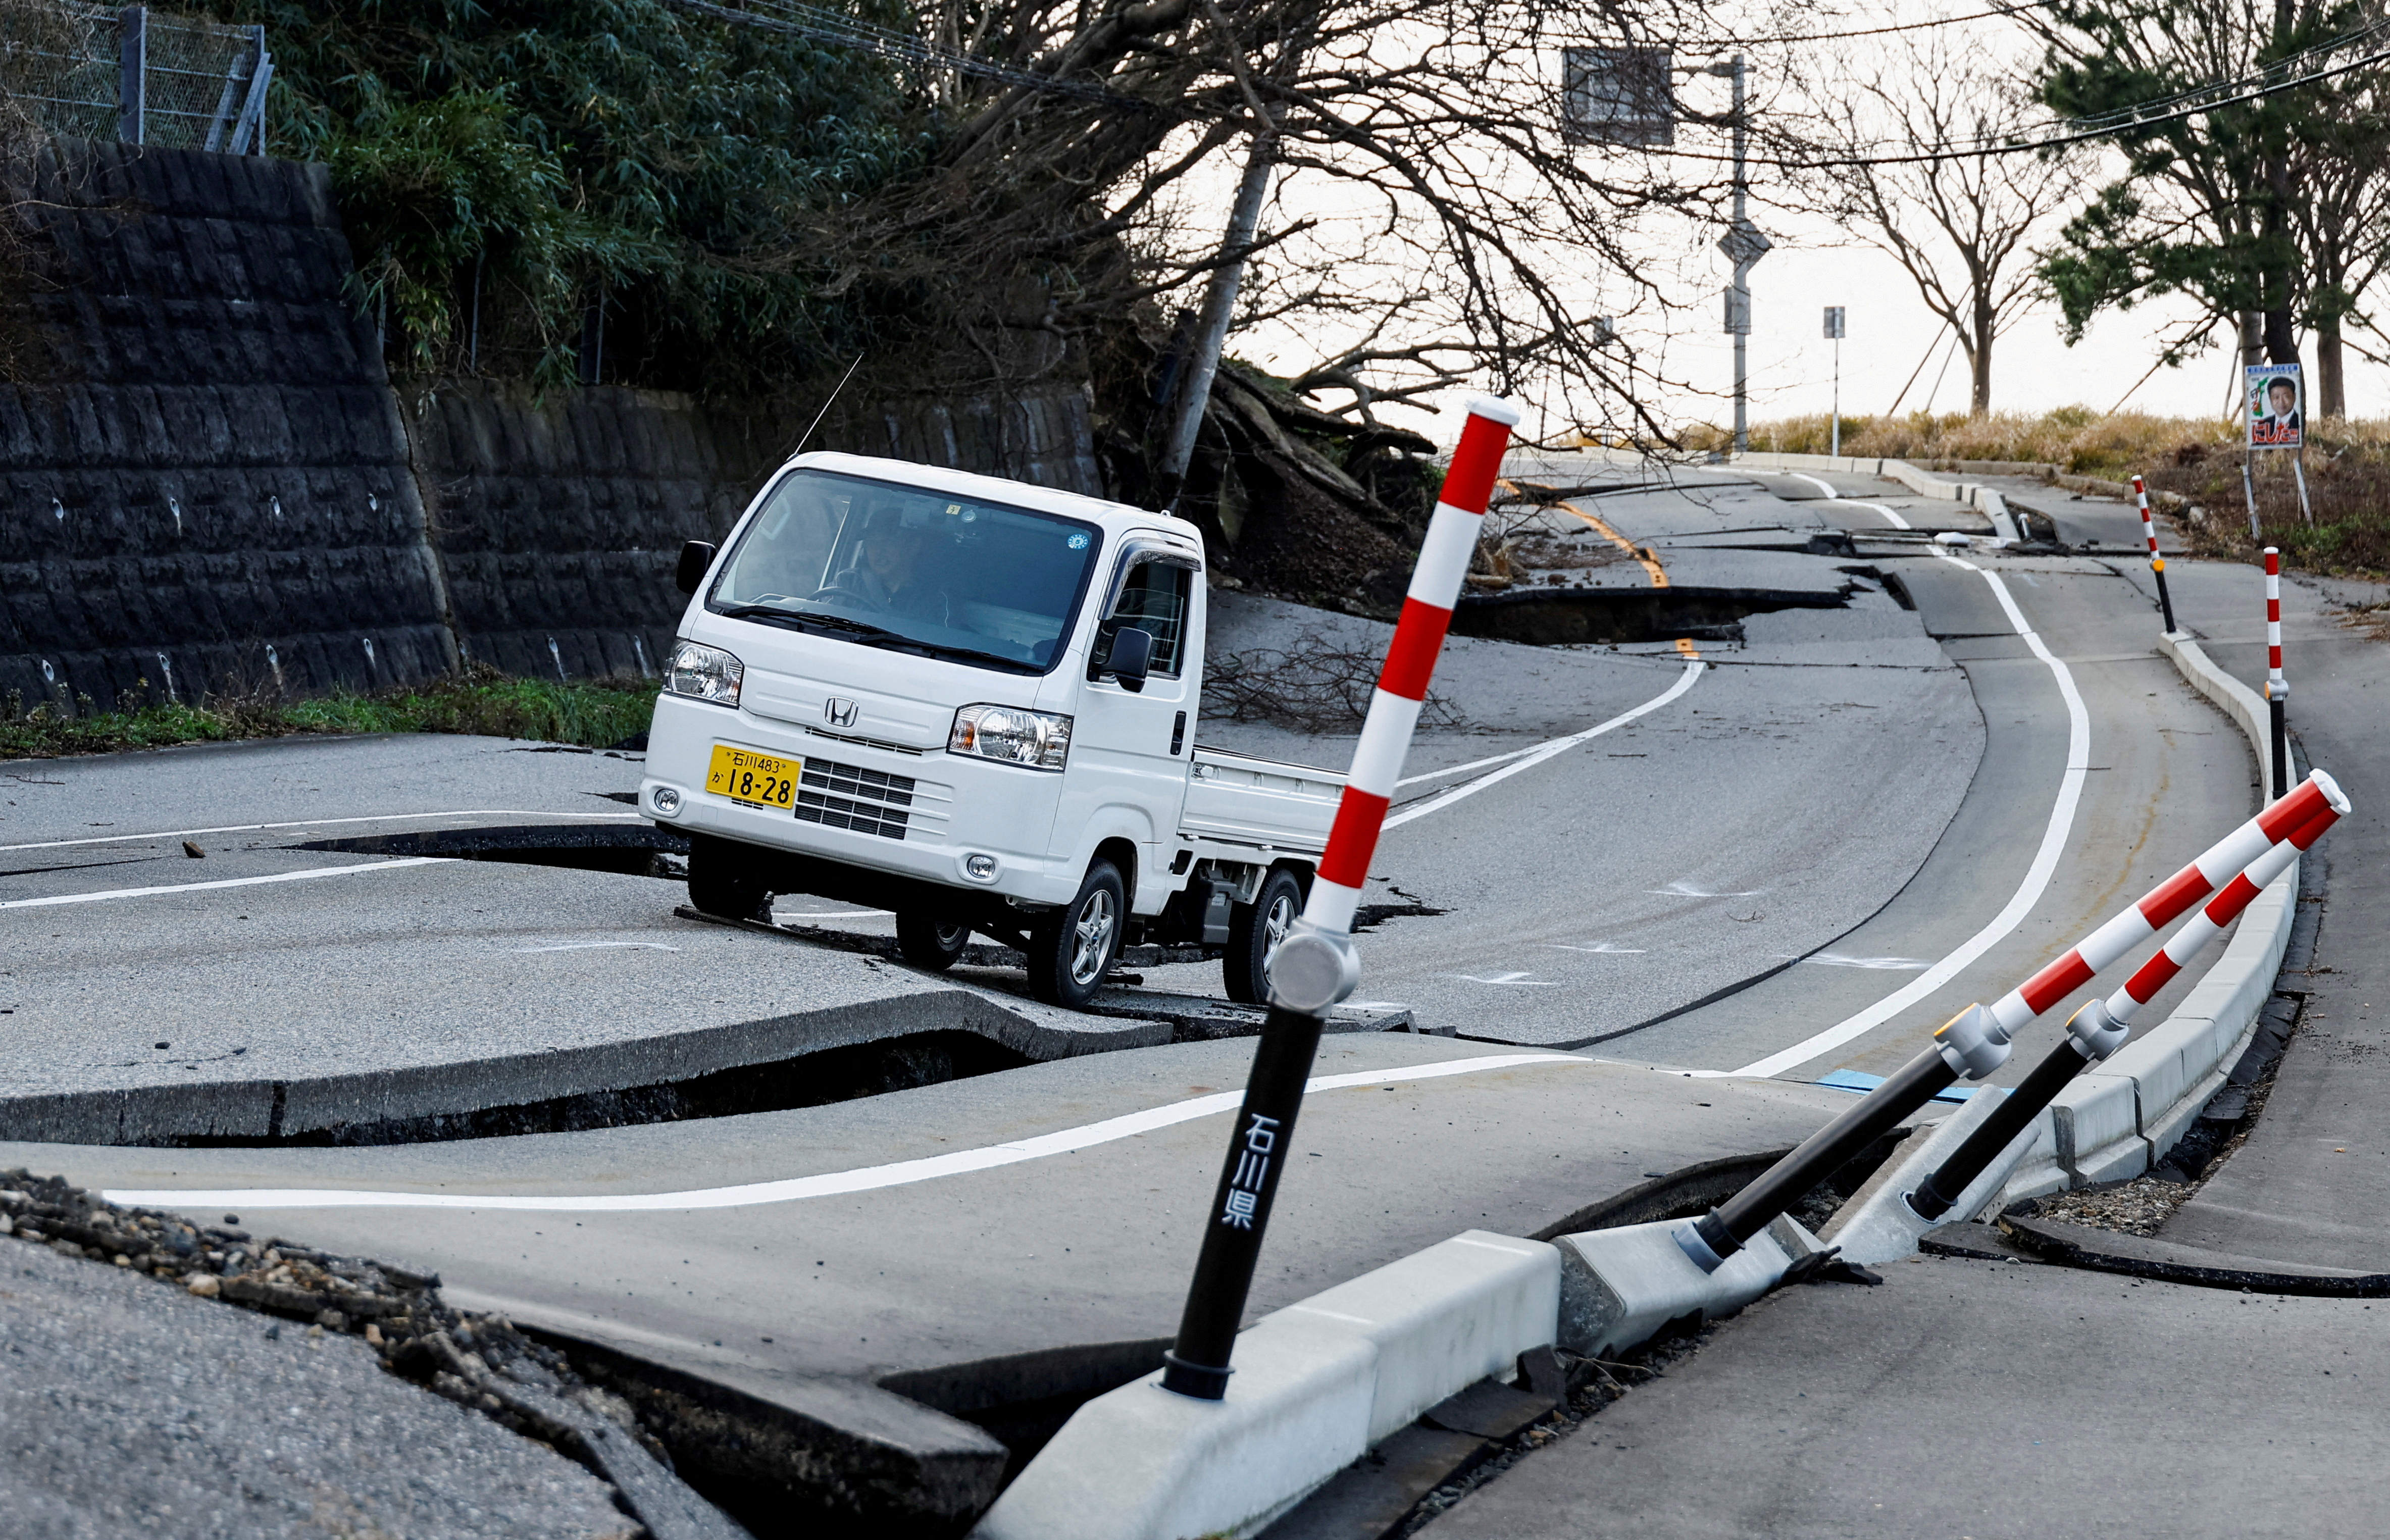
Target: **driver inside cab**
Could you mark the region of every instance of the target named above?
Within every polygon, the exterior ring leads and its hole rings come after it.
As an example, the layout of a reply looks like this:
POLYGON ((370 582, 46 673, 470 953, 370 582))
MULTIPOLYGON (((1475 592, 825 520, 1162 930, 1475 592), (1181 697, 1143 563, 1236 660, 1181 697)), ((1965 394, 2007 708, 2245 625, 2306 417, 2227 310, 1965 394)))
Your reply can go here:
POLYGON ((895 510, 883 510, 873 513, 866 521, 854 563, 840 585, 880 610, 944 625, 951 622, 949 595, 932 580, 933 541, 930 532, 906 524, 895 510))

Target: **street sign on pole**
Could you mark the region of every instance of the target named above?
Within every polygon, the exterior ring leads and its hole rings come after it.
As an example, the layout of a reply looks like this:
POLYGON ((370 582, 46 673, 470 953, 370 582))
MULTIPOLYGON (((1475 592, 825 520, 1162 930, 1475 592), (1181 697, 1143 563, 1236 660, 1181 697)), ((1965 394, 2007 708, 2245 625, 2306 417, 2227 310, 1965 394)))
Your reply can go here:
POLYGON ((1845 333, 1845 307, 1829 306, 1823 310, 1823 337, 1833 341, 1833 378, 1830 456, 1840 456, 1839 430, 1839 345, 1845 333))
POLYGON ((1562 49, 1561 127, 1566 142, 1664 148, 1673 145, 1676 112, 1672 88, 1671 51, 1664 47, 1571 47, 1562 49))
POLYGON ((1716 243, 1716 248, 1740 268, 1752 266, 1773 248, 1773 243, 1755 224, 1746 217, 1738 215, 1728 228, 1716 243))

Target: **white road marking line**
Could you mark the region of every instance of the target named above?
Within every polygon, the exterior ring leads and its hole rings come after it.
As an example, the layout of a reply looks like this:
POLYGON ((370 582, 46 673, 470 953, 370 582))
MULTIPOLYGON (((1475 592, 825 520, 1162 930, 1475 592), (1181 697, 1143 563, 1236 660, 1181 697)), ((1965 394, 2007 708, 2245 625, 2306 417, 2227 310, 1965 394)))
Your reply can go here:
POLYGON ((530 816, 583 822, 596 820, 639 820, 643 815, 634 813, 563 813, 543 810, 478 809, 454 811, 301 820, 159 831, 150 833, 0 845, 0 852, 47 849, 115 842, 179 839, 203 834, 257 832, 285 828, 307 828, 360 823, 494 816, 530 816))
POLYGON ((1880 956, 1867 957, 1848 956, 1831 952, 1820 952, 1810 956, 1792 959, 1809 965, 1850 968, 1873 970, 1923 970, 1931 966, 1927 961, 1895 956, 1880 956))
POLYGON ((451 864, 459 857, 406 857, 359 865, 318 868, 238 879, 68 894, 0 902, 0 909, 49 906, 289 882, 435 864, 451 864))
POLYGON ((1913 529, 1912 525, 1895 511, 1882 504, 1838 498, 1835 501, 1849 501, 1853 506, 1867 508, 1879 514, 1886 520, 1895 528, 1906 531, 1913 529))
POLYGON ((1831 485, 1820 478, 1797 471, 1785 472, 1792 478, 1806 481, 1818 489, 1822 496, 1827 500, 1841 500, 1838 493, 1831 485))
MULTIPOLYGON (((1077 1151, 1238 1109, 1245 1094, 1241 1090, 1210 1095, 1025 1139, 924 1158, 841 1172, 730 1187, 660 1193, 574 1196, 475 1195, 336 1188, 111 1189, 103 1195, 111 1202, 140 1207, 251 1210, 354 1207, 412 1207, 530 1212, 649 1212, 739 1207, 863 1192, 937 1179, 1077 1151)), ((1305 1093, 1441 1078, 1535 1064, 1592 1065, 1596 1060, 1573 1055, 1539 1053, 1489 1056, 1429 1063, 1394 1070, 1313 1077, 1305 1093)))
POLYGON ((1511 971, 1490 977, 1483 977, 1462 973, 1447 973, 1440 976, 1489 985, 1502 985, 1523 987, 1562 987, 1558 982, 1534 980, 1525 971, 1511 971))
POLYGON ((1624 947, 1604 943, 1593 945, 1581 945, 1567 943, 1539 943, 1549 948, 1570 950, 1574 952, 1600 955, 1643 955, 1647 949, 1624 947))
POLYGON ((784 912, 775 909, 775 918, 805 919, 893 918, 893 911, 875 909, 808 912, 784 912))
POLYGON ((1663 694, 1588 729, 1544 743, 1505 767, 1393 815, 1383 821, 1382 828, 1391 829, 1444 808, 1536 765, 1574 747, 1595 738, 1674 701, 1691 688, 1707 667, 1701 660, 1689 660, 1677 680, 1663 694))
POLYGON ((1643 891, 1646 894, 1703 899, 1742 896, 1760 896, 1766 890, 1715 892, 1701 890, 1681 879, 1677 879, 1663 888, 1643 891))
POLYGON ((507 948, 509 952, 517 954, 541 954, 601 949, 649 949, 676 952, 681 948, 665 943, 644 942, 595 942, 541 946, 507 948))
POLYGON ((1999 575, 1960 558, 1937 552, 1937 558, 1982 575, 1997 598, 2015 632, 2052 672, 2069 715, 2069 738, 2064 773, 2039 846, 2024 879, 2003 908, 1979 930, 1902 989, 1830 1028, 1738 1070, 1693 1072, 1701 1077, 1773 1077, 1868 1033, 1940 989, 2025 919, 2050 882, 2071 830, 2088 765, 2090 726, 2088 711, 2068 668, 2030 627, 1999 575))
POLYGON ((1445 779, 1497 764, 1536 752, 1545 745, 1536 744, 1497 755, 1402 778, 1396 782, 1396 789, 1431 780, 1445 779))

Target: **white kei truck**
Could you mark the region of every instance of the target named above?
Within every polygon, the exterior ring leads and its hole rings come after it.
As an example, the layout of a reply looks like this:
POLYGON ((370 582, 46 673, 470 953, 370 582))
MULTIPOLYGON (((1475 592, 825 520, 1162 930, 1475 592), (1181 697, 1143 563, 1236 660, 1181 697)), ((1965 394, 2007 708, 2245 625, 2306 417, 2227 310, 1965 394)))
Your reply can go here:
POLYGON ((1207 590, 1201 538, 1184 520, 1061 491, 900 461, 818 452, 792 457, 756 495, 722 546, 688 542, 676 578, 690 596, 655 711, 638 805, 658 826, 687 835, 689 901, 703 913, 736 919, 761 918, 773 893, 805 894, 893 911, 902 956, 925 969, 952 967, 974 930, 1023 951, 1033 994, 1057 1006, 1086 1006, 1128 943, 1194 945, 1222 959, 1230 998, 1262 1002, 1269 956, 1300 912, 1343 789, 1342 775, 1193 744, 1203 681, 1207 590))

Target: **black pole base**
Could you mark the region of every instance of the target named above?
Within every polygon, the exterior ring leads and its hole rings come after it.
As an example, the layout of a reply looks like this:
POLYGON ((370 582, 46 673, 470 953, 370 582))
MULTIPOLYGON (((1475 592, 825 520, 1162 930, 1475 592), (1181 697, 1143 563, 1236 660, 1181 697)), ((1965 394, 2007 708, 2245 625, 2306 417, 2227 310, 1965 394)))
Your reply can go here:
POLYGON ((2268 700, 2270 721, 2273 770, 2273 797, 2278 800, 2288 794, 2290 776, 2286 733, 2285 702, 2277 697, 2268 700))
POLYGON ((2165 632, 2171 634, 2178 630, 2165 572, 2162 567, 2155 571, 2156 584, 2161 602, 2165 632))
POLYGON ((1935 1046, 1927 1047, 1849 1110, 1711 1212, 1694 1227, 1702 1239, 1720 1259, 1730 1255, 1820 1182, 1957 1079, 1959 1075, 1935 1046))
POLYGON ((1224 1399, 1233 1369, 1228 1367, 1214 1367, 1194 1364, 1181 1358, 1174 1352, 1164 1352, 1165 1366, 1163 1382, 1163 1389, 1196 1399, 1217 1401, 1224 1399))

